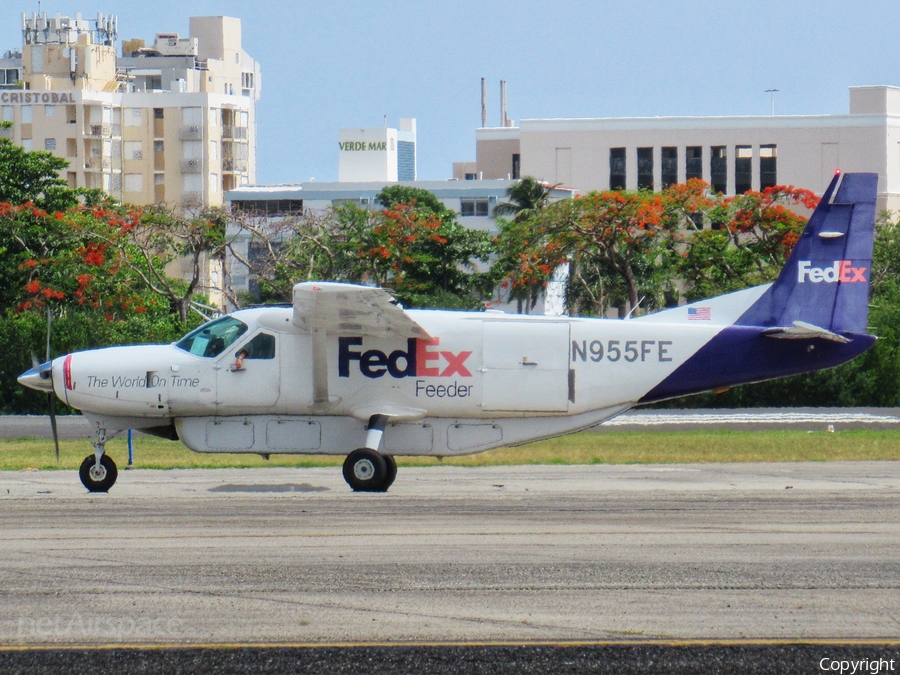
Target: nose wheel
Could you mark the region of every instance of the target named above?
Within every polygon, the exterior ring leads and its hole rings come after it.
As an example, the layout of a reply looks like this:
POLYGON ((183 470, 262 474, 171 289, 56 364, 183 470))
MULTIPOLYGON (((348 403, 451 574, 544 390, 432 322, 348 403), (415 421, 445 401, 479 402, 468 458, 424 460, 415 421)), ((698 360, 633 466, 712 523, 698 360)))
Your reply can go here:
POLYGON ((79 470, 79 474, 82 484, 91 492, 107 492, 115 483, 117 479, 117 468, 115 463, 109 456, 104 454, 100 459, 98 464, 96 455, 92 454, 85 458, 79 470))

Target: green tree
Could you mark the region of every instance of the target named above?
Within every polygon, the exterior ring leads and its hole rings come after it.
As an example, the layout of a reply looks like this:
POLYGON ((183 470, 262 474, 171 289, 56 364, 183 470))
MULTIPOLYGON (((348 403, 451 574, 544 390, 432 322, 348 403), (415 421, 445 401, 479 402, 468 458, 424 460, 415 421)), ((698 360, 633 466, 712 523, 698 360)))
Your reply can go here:
POLYGON ((77 192, 68 188, 65 180, 58 173, 69 166, 68 161, 45 151, 27 151, 5 138, 0 138, 0 201, 16 205, 31 203, 38 208, 51 211, 62 211, 77 204, 77 192))
POLYGON ((500 203, 495 207, 493 215, 497 217, 510 217, 515 222, 523 222, 533 217, 550 203, 551 192, 555 186, 551 186, 527 175, 509 187, 506 191, 508 202, 500 203))

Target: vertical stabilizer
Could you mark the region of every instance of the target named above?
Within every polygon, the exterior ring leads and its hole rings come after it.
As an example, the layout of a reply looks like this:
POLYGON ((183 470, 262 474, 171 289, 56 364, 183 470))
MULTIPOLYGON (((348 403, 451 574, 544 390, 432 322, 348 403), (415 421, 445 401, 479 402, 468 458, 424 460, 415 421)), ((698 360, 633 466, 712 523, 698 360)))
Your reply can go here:
POLYGON ((873 246, 877 177, 875 173, 849 173, 835 175, 776 281, 737 321, 735 325, 773 327, 791 327, 796 321, 837 333, 866 333, 868 302, 873 246))

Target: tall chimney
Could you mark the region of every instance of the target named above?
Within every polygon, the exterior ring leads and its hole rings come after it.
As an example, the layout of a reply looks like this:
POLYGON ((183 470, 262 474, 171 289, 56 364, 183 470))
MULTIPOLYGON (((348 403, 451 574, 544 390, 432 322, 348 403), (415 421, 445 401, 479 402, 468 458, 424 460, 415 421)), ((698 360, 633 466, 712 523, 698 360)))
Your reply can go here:
POLYGON ((486 82, 486 78, 482 77, 481 80, 481 127, 484 128, 487 126, 487 106, 486 99, 487 95, 486 82))
POLYGON ((502 79, 500 83, 501 101, 501 127, 508 127, 507 108, 507 98, 506 81, 502 79))

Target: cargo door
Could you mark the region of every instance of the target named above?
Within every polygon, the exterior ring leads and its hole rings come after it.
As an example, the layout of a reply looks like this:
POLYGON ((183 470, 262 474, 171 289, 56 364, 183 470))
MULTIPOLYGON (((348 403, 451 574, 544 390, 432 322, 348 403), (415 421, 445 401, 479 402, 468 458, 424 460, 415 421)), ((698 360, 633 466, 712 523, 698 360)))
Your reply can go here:
POLYGON ((569 324, 563 322, 485 321, 483 325, 482 406, 485 411, 511 411, 564 412, 568 410, 569 324))

